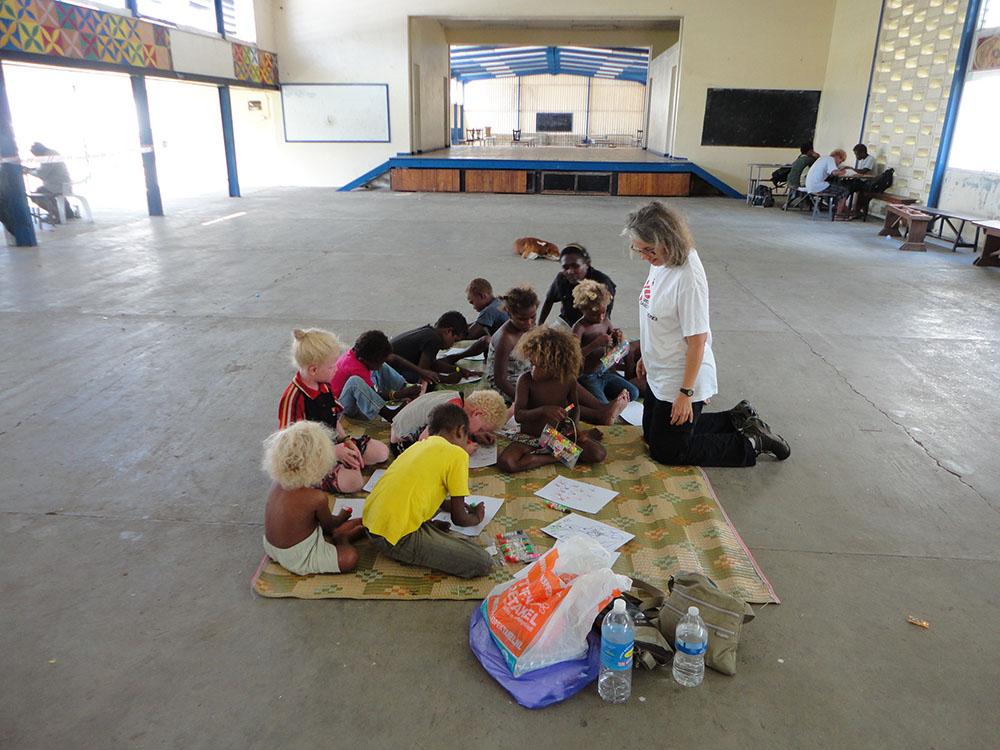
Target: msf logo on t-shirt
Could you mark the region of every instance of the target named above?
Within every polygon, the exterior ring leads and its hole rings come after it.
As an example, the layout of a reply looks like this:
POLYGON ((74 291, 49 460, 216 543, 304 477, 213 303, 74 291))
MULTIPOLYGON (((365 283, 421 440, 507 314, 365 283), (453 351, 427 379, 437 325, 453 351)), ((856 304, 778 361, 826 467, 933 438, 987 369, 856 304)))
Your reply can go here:
POLYGON ((641 307, 646 309, 647 317, 652 320, 657 320, 656 316, 652 315, 648 311, 650 304, 652 289, 652 281, 647 280, 642 289, 639 302, 641 307))

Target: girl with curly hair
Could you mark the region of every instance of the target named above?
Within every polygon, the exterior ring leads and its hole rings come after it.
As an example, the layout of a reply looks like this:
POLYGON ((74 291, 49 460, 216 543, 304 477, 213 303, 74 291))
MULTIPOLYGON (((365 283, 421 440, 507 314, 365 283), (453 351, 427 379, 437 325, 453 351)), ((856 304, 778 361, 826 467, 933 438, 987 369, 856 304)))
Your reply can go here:
MULTIPOLYGON (((580 446, 582 451, 579 461, 585 463, 596 463, 604 460, 607 452, 595 437, 600 435, 594 431, 585 435, 578 433, 578 385, 576 381, 582 362, 582 356, 579 341, 567 331, 546 327, 538 327, 524 334, 519 341, 516 353, 530 364, 530 370, 518 378, 514 406, 514 414, 523 434, 531 438, 539 437, 547 424, 565 433, 580 446)), ((559 460, 550 452, 533 444, 514 440, 498 457, 498 466, 507 473, 513 473, 555 463, 559 460)))

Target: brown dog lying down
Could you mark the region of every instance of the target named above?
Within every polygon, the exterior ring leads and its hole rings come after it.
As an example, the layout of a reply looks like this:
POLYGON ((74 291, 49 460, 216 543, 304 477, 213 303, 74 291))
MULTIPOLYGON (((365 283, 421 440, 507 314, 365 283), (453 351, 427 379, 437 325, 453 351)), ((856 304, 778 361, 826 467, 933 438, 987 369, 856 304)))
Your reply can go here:
POLYGON ((553 243, 532 237, 524 237, 516 240, 513 245, 513 252, 525 259, 546 258, 544 259, 559 260, 559 247, 553 243))

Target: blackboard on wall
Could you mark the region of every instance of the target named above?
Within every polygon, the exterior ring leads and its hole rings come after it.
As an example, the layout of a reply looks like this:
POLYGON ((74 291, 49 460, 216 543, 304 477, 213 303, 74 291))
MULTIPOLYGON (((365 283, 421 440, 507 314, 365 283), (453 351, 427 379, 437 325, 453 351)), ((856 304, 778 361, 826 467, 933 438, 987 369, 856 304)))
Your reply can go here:
POLYGON ((797 147, 803 142, 812 141, 815 131, 821 91, 805 90, 708 89, 701 145, 761 147, 797 147))
POLYGON ((573 132, 573 113, 552 113, 538 112, 536 115, 536 132, 573 132))

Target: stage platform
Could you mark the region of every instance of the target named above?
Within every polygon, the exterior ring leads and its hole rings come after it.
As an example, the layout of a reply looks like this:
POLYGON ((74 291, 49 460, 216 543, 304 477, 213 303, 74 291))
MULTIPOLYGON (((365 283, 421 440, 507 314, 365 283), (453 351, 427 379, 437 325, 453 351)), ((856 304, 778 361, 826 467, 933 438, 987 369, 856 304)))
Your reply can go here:
POLYGON ((389 172, 391 189, 401 191, 438 192, 581 194, 639 196, 721 195, 740 198, 742 194, 688 160, 665 157, 635 147, 456 146, 417 154, 399 154, 340 189, 346 191, 364 186, 389 172))

